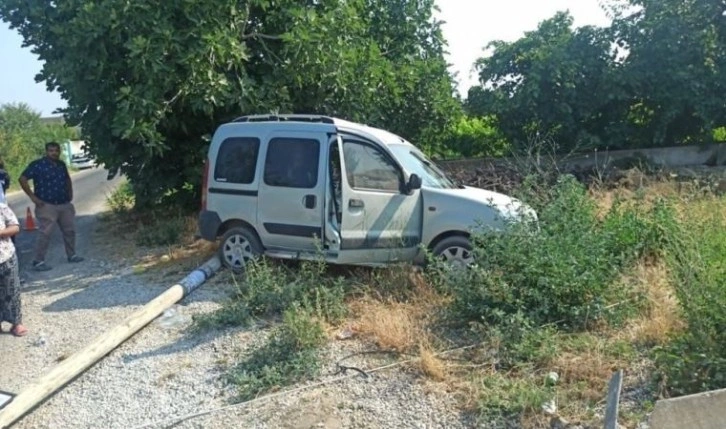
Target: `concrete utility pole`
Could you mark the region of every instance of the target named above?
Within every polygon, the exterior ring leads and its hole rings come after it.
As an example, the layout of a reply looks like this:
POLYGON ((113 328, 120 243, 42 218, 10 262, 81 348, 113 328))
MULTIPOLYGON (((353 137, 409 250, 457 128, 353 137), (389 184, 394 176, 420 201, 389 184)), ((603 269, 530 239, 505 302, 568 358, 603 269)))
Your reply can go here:
POLYGON ((7 406, 0 411, 0 428, 5 429, 21 418, 28 412, 91 366, 174 304, 194 291, 221 268, 221 261, 215 256, 193 271, 182 280, 130 315, 118 325, 97 337, 88 345, 57 365, 49 372, 40 378, 15 397, 7 406))

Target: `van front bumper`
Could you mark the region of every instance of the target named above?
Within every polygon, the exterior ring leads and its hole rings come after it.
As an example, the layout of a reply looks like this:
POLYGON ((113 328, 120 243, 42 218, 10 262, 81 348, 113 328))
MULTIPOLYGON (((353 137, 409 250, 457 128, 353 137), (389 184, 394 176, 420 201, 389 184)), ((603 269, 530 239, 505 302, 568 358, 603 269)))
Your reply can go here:
POLYGON ((221 224, 221 220, 217 212, 205 210, 202 210, 199 215, 198 224, 200 235, 203 239, 210 241, 215 241, 217 238, 219 229, 221 224))

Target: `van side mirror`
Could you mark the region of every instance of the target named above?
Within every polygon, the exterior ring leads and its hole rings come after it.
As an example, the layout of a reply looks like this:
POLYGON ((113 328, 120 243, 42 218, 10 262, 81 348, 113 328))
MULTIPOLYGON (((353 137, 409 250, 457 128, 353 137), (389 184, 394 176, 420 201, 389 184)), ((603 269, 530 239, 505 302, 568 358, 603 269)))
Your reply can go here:
POLYGON ((408 182, 406 186, 407 190, 407 192, 410 192, 417 189, 420 189, 422 185, 422 179, 416 174, 414 173, 410 175, 408 182))

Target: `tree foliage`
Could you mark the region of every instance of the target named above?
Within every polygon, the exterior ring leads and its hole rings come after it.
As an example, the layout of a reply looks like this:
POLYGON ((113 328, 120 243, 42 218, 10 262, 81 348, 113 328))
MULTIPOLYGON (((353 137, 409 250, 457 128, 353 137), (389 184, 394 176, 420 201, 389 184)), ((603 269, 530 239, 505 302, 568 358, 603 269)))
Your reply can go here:
POLYGON ((432 19, 433 0, 356 0, 276 1, 264 0, 193 2, 159 2, 144 0, 129 2, 74 0, 46 3, 6 0, 0 4, 0 16, 16 30, 45 64, 37 79, 45 82, 50 90, 58 90, 69 103, 64 113, 72 124, 82 124, 92 155, 111 169, 119 168, 132 182, 138 206, 147 207, 169 200, 190 207, 196 203, 207 139, 218 124, 240 115, 276 111, 335 115, 391 129, 414 141, 429 142, 449 126, 451 114, 458 106, 443 56, 444 43, 438 23, 432 19))
POLYGON ((11 175, 12 183, 16 183, 20 173, 30 161, 43 155, 45 143, 49 141, 60 142, 79 138, 78 131, 61 123, 46 123, 42 121, 40 114, 24 103, 8 103, 0 106, 0 156, 3 160, 6 168, 11 175))
POLYGON ((462 157, 466 158, 479 157, 500 157, 506 155, 510 149, 510 145, 498 128, 496 119, 492 117, 471 117, 463 115, 453 122, 450 126, 438 140, 438 144, 429 148, 432 155, 441 158, 453 158, 462 157))
POLYGON ((629 52, 624 67, 623 76, 633 96, 632 114, 640 126, 634 136, 641 145, 670 145, 693 142, 711 142, 714 129, 726 125, 726 106, 722 95, 726 89, 726 5, 722 0, 629 0, 629 4, 636 9, 636 13, 617 15, 613 25, 615 41, 629 52))
POLYGON ((489 43, 492 54, 477 61, 481 85, 470 89, 466 107, 473 115, 495 115, 504 135, 516 145, 525 145, 534 133, 548 136, 559 143, 561 150, 593 148, 617 148, 672 145, 686 143, 712 141, 715 131, 726 125, 726 106, 721 95, 725 88, 726 4, 720 0, 610 0, 613 24, 606 28, 585 27, 574 29, 572 18, 568 13, 558 13, 518 40, 510 43, 499 41, 489 43))
POLYGON ((493 50, 492 55, 477 61, 481 82, 486 82, 490 87, 473 87, 469 94, 468 107, 473 114, 480 115, 491 113, 496 115, 503 133, 517 146, 526 145, 534 132, 546 135, 560 144, 562 150, 587 147, 600 146, 607 132, 612 132, 611 124, 617 120, 617 114, 622 111, 614 65, 614 55, 611 50, 607 30, 590 27, 572 29, 573 19, 568 13, 559 13, 552 18, 542 22, 535 31, 526 33, 524 37, 512 43, 494 41, 486 47, 493 50))

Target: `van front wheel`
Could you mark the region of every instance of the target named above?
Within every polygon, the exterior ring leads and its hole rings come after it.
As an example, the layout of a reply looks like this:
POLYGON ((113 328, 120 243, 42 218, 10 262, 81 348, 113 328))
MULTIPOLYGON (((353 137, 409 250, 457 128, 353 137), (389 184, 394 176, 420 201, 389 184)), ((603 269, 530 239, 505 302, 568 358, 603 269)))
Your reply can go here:
POLYGON ((454 268, 466 268, 474 263, 474 256, 472 246, 469 239, 467 237, 459 236, 452 236, 444 239, 437 243, 432 250, 432 253, 437 257, 449 264, 454 268))
POLYGON ((221 244, 219 248, 219 256, 224 266, 238 272, 244 271, 245 266, 256 259, 263 253, 263 249, 256 235, 246 227, 234 227, 227 231, 223 236, 221 244))

